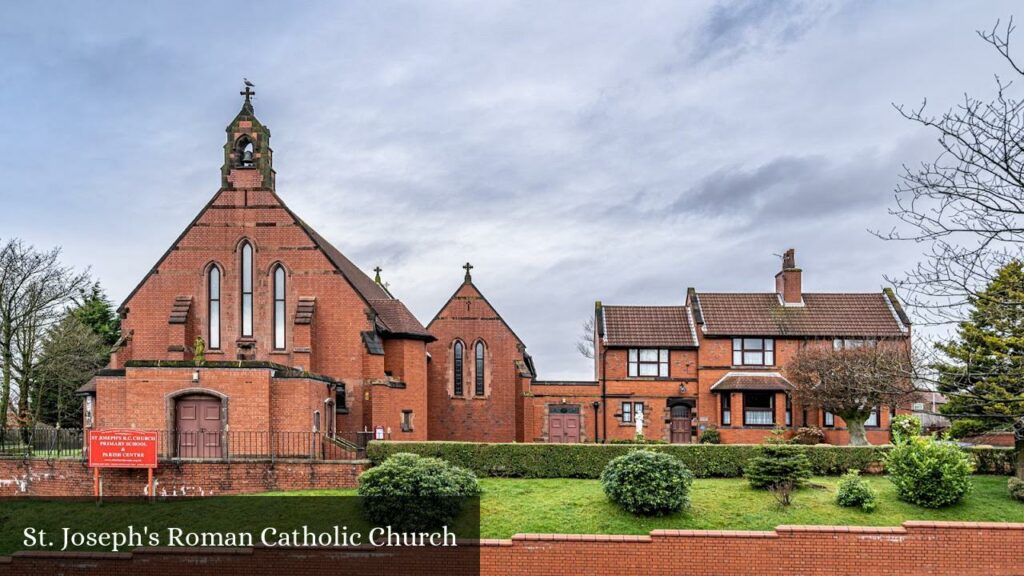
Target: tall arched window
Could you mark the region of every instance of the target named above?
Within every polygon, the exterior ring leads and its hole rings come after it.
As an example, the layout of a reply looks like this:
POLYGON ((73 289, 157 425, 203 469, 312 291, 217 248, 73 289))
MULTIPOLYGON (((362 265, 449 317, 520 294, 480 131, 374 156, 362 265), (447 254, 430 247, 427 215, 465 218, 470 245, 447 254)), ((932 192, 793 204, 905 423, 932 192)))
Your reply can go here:
POLYGON ((208 347, 211 349, 220 349, 220 280, 221 273, 219 268, 215 265, 210 267, 208 274, 208 347))
POLYGON ((454 360, 453 371, 453 383, 454 381, 453 394, 456 396, 462 396, 464 393, 464 348, 461 341, 455 341, 453 349, 454 360))
POLYGON ((475 395, 482 396, 485 394, 484 374, 484 368, 485 364, 484 357, 484 345, 482 341, 478 341, 475 346, 475 395))
POLYGON ((285 348, 285 330, 286 308, 285 290, 286 286, 286 276, 284 267, 278 264, 274 269, 273 279, 274 285, 274 302, 273 317, 274 339, 274 348, 280 350, 285 348))
POLYGON ((249 337, 253 336, 253 250, 252 245, 248 242, 244 242, 241 248, 241 333, 242 337, 249 337))

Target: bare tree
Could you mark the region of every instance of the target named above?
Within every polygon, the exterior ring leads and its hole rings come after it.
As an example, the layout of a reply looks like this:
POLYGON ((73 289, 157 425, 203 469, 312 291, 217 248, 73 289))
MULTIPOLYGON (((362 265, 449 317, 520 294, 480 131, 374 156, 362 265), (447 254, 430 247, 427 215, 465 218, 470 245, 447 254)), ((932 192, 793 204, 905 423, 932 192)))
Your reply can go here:
MULTIPOLYGON (((996 270, 1012 260, 1024 257, 1024 116, 1024 101, 1015 95, 1014 83, 995 76, 995 97, 983 100, 966 95, 960 104, 940 114, 929 113, 926 102, 914 109, 894 105, 903 117, 935 132, 941 151, 936 159, 913 168, 906 167, 895 192, 896 207, 889 211, 903 223, 887 233, 875 233, 886 239, 919 242, 925 247, 924 259, 902 278, 889 278, 912 309, 919 324, 948 324, 962 320, 968 301, 994 278, 996 270)), ((1010 41, 1015 28, 1012 19, 1003 28, 998 21, 990 31, 978 31, 980 38, 992 46, 1008 65, 1012 76, 1024 76, 1024 68, 1011 56, 1010 41)), ((1006 302, 1012 306, 1024 305, 1020 302, 1006 302)))
POLYGON ((594 341, 596 336, 594 330, 594 316, 589 316, 582 325, 580 334, 577 340, 576 345, 578 352, 586 358, 593 359, 595 354, 594 341))
POLYGON ((909 351, 905 343, 880 342, 876 345, 835 350, 822 347, 806 347, 797 353, 787 368, 787 374, 794 387, 794 394, 802 404, 823 409, 839 416, 845 421, 849 432, 851 445, 868 445, 864 423, 873 411, 883 406, 897 406, 912 400, 917 396, 912 377, 912 364, 909 351))
POLYGON ((7 427, 8 411, 13 396, 17 401, 19 422, 30 421, 29 401, 31 397, 30 388, 43 335, 53 323, 59 319, 73 298, 89 286, 88 273, 78 273, 59 263, 60 249, 56 248, 44 253, 14 238, 0 246, 0 379, 0 429, 7 427))
POLYGON ((76 393, 78 388, 94 376, 97 371, 108 363, 110 347, 91 327, 80 321, 74 313, 68 313, 46 333, 42 344, 32 382, 31 421, 51 423, 58 427, 72 427, 81 423, 81 408, 82 400, 76 393))

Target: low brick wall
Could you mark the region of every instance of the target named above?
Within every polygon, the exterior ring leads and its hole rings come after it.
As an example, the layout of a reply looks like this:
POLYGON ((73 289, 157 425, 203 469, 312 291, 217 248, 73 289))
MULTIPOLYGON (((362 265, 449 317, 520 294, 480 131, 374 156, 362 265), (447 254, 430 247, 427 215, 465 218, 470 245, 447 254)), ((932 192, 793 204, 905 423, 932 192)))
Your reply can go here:
MULTIPOLYGON (((302 460, 207 462, 186 462, 162 461, 153 474, 156 495, 179 496, 224 495, 269 491, 353 488, 357 486, 357 478, 370 463, 363 461, 327 462, 314 462, 302 460)), ((93 472, 82 460, 30 460, 0 459, 0 496, 93 496, 93 472)), ((103 469, 102 474, 104 496, 145 496, 147 487, 147 471, 140 469, 103 469)))
MULTIPOLYGON (((590 576, 669 575, 751 575, 755 576, 830 575, 922 576, 935 574, 980 575, 1018 575, 1024 573, 1024 524, 933 522, 907 522, 902 527, 884 528, 803 526, 781 526, 773 531, 758 532, 675 530, 657 530, 646 536, 518 535, 509 540, 485 540, 480 543, 480 575, 564 576, 568 574, 586 574, 590 576)), ((0 574, 60 574, 207 575, 245 574, 249 576, 284 574, 327 574, 343 569, 346 574, 377 574, 395 571, 395 562, 401 558, 401 574, 455 573, 467 558, 438 548, 428 554, 417 548, 394 549, 306 550, 261 547, 223 550, 147 549, 128 553, 108 554, 31 552, 0 559, 0 574)))

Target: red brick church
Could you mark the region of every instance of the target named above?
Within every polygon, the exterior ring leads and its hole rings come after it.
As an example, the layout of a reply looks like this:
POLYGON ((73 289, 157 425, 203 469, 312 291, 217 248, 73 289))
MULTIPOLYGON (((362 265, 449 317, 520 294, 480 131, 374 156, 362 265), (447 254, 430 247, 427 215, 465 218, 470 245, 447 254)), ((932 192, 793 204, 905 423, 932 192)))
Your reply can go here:
MULTIPOLYGON (((595 378, 576 382, 540 381, 524 342, 474 283, 467 263, 462 283, 425 327, 377 277, 371 278, 287 207, 276 191, 269 129, 255 117, 248 87, 242 109, 228 126, 220 188, 120 306, 123 335, 109 366, 84 387, 86 427, 160 430, 166 439, 165 456, 214 458, 267 452, 269 443, 301 453, 310 434, 332 440, 313 449, 351 446, 356 431, 367 431, 398 440, 464 440, 496 442, 593 442, 632 437, 641 418, 645 437, 691 443, 709 426, 718 427, 725 442, 758 442, 775 427, 823 426, 832 442, 845 441, 842 421, 831 415, 802 409, 791 401, 784 362, 800 345, 844 346, 878 338, 910 340, 910 323, 893 294, 804 294, 793 251, 788 252, 773 292, 744 294, 703 293, 690 288, 683 303, 664 307, 595 305, 595 378)), ((868 423, 872 442, 886 442, 891 409, 881 407, 868 423)))

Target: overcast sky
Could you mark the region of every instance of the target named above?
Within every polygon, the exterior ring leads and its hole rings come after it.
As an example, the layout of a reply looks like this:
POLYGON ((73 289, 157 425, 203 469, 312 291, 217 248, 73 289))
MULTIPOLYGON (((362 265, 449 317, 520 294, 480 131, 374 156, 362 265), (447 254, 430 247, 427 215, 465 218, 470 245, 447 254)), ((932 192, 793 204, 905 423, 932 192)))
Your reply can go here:
POLYGON ((195 2, 6 2, 0 8, 0 238, 18 236, 42 248, 63 245, 65 262, 91 270, 118 304, 218 188, 225 127, 238 111, 242 76, 256 82, 255 113, 272 130, 278 193, 292 208, 367 272, 379 263, 392 290, 426 325, 462 280, 462 263, 472 261, 475 282, 529 347, 542 379, 589 378, 592 366, 575 351, 575 341, 596 300, 616 304, 680 304, 689 285, 705 291, 768 291, 784 248, 795 247, 806 291, 873 291, 917 261, 920 246, 883 243, 867 231, 894 225, 887 213, 901 166, 934 158, 934 136, 899 118, 890 103, 919 104, 925 96, 938 112, 964 94, 990 96, 995 72, 1007 75, 1004 63, 974 33, 1012 14, 1013 2, 631 2, 195 2))

